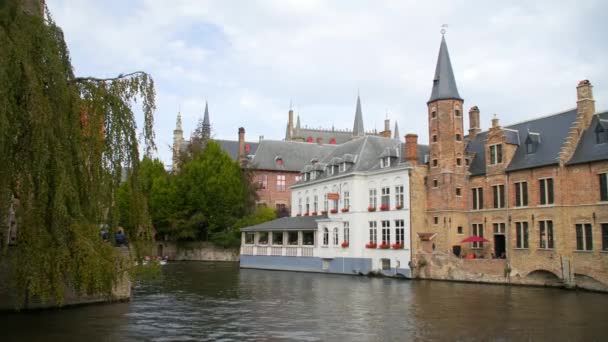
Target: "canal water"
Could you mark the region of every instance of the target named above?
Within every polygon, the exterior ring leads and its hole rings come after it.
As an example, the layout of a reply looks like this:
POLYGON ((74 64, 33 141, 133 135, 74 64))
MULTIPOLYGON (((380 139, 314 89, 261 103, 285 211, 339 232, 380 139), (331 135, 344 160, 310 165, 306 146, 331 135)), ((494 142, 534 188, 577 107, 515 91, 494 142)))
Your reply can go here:
POLYGON ((164 279, 155 283, 137 284, 132 302, 12 314, 0 314, 0 341, 169 341, 244 340, 267 341, 293 340, 312 341, 489 341, 604 341, 608 339, 608 295, 595 293, 566 291, 557 289, 499 286, 443 282, 415 281, 335 275, 239 269, 235 263, 180 262, 163 266, 164 279))

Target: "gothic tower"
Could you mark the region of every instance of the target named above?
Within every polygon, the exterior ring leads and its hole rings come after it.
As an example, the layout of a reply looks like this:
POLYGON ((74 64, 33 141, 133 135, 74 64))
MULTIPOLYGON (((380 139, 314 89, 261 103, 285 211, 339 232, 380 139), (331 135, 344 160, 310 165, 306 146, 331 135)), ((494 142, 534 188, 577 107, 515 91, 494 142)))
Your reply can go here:
POLYGON ((172 170, 177 171, 179 167, 179 162, 181 149, 184 142, 182 124, 181 112, 178 112, 175 131, 174 129, 173 134, 173 151, 172 170))
POLYGON ((427 184, 428 192, 428 210, 432 211, 443 210, 462 210, 466 208, 465 183, 465 176, 466 172, 464 151, 463 116, 462 112, 463 101, 458 92, 445 38, 442 33, 441 41, 431 95, 427 104, 428 110, 429 144, 430 148, 429 169, 427 184))

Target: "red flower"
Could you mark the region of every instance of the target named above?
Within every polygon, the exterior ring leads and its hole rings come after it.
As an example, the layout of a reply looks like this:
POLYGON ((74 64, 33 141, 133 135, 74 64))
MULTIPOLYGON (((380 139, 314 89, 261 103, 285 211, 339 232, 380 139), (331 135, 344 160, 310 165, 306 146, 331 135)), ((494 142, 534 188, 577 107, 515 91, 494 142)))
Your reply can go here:
POLYGON ((390 247, 390 245, 386 243, 381 243, 383 244, 380 244, 378 248, 383 249, 389 249, 390 247))
POLYGON ((397 205, 396 208, 396 210, 399 210, 403 208, 403 205, 397 205))
POLYGON ((372 242, 369 243, 365 245, 366 248, 375 249, 377 246, 377 244, 372 242))
POLYGON ((317 212, 313 212, 312 211, 311 216, 317 216, 317 212))
POLYGON ((348 212, 350 210, 347 208, 342 208, 341 210, 344 214, 344 212, 348 212))
POLYGON ((309 216, 309 213, 307 212, 303 215, 305 216, 309 216))
POLYGON ((404 244, 402 243, 394 243, 392 246, 393 249, 402 249, 404 248, 404 244))
POLYGON ((324 215, 328 213, 328 211, 324 211, 326 210, 322 211, 321 210, 321 215, 324 215))
POLYGON ((345 241, 341 243, 341 245, 344 249, 345 248, 349 246, 349 242, 347 241, 345 241))
POLYGON ((389 210, 389 206, 387 205, 381 205, 380 208, 381 211, 387 211, 389 210))
POLYGON ((331 208, 330 213, 334 214, 338 212, 338 210, 336 209, 332 209, 331 208))
POLYGON ((376 208, 371 206, 369 206, 368 209, 369 212, 375 212, 376 210, 376 208))

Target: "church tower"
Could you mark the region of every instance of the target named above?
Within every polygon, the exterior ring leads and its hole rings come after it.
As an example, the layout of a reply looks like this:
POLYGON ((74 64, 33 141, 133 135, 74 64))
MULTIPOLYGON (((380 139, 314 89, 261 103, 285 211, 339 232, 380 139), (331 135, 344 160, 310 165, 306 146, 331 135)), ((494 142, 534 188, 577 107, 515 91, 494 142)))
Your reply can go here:
MULTIPOLYGON (((428 196, 428 211, 453 210, 466 210, 466 198, 465 179, 466 171, 464 154, 463 113, 462 115, 463 101, 458 92, 443 30, 430 99, 427 103, 428 117, 430 155, 429 162, 429 170, 427 182, 428 196)), ((441 221, 448 221, 444 216, 441 221)), ((436 216, 432 221, 438 221, 436 216)))
POLYGON ((184 142, 182 124, 181 112, 178 112, 175 131, 174 129, 173 134, 173 151, 172 170, 177 171, 179 167, 179 162, 181 149, 184 142))
POLYGON ((202 141, 205 142, 209 140, 210 139, 211 129, 210 119, 209 118, 208 104, 206 101, 205 105, 204 116, 202 128, 202 141))

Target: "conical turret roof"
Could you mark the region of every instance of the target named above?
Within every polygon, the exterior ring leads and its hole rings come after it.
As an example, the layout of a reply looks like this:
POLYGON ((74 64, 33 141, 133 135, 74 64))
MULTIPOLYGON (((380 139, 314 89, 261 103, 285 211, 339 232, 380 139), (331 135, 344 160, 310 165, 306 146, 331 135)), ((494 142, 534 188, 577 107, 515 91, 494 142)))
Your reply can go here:
POLYGON ((361 105, 360 97, 358 94, 357 100, 355 118, 353 129, 353 136, 364 136, 364 128, 362 116, 362 112, 361 105))
POLYGON ((444 35, 442 38, 438 57, 431 96, 428 102, 444 99, 455 99, 462 100, 458 92, 446 42, 444 35))

